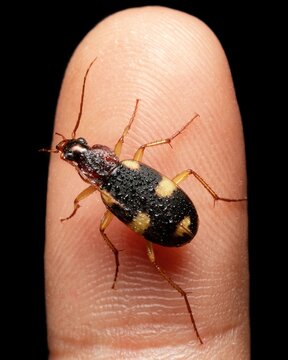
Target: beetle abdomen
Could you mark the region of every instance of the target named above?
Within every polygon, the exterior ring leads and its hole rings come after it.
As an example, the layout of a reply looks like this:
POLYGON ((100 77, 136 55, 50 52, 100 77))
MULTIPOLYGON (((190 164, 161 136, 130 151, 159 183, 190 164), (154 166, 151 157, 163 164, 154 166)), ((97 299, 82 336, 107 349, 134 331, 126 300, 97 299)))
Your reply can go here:
POLYGON ((161 245, 174 247, 183 245, 191 240, 196 234, 198 227, 198 218, 196 210, 192 202, 189 198, 174 182, 162 175, 154 169, 146 165, 133 160, 124 160, 111 173, 101 187, 101 192, 103 201, 107 208, 118 218, 136 232, 141 234, 150 241, 161 245))

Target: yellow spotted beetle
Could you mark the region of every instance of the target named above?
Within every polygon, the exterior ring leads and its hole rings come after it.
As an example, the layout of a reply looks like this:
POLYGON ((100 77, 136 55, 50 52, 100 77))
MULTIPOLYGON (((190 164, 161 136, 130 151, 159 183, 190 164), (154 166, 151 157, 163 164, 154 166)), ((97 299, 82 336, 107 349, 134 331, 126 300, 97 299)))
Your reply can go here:
POLYGON ((167 247, 179 247, 191 241, 197 233, 198 227, 198 216, 194 204, 178 185, 190 175, 194 176, 212 196, 216 200, 231 202, 242 201, 247 199, 231 199, 219 197, 205 181, 192 169, 185 170, 171 180, 164 176, 154 169, 141 162, 146 148, 169 143, 193 122, 191 121, 200 116, 197 114, 170 138, 154 141, 140 146, 134 155, 133 159, 120 161, 119 157, 121 152, 122 146, 135 117, 139 103, 138 98, 132 117, 112 151, 106 146, 97 144, 90 147, 84 138, 76 138, 76 132, 79 126, 82 114, 84 96, 87 76, 91 67, 96 60, 96 57, 91 63, 86 71, 83 82, 79 115, 70 139, 66 139, 63 135, 56 133, 62 137, 62 141, 57 144, 56 149, 40 149, 43 151, 59 153, 61 158, 75 167, 79 175, 85 182, 89 183, 89 187, 79 194, 74 201, 74 209, 71 215, 61 221, 67 220, 74 216, 80 206, 79 202, 98 190, 107 209, 100 223, 100 231, 103 238, 114 254, 116 266, 112 288, 115 288, 119 267, 119 252, 107 236, 105 232, 114 215, 135 232, 141 234, 147 241, 147 253, 149 259, 156 269, 167 282, 183 296, 196 334, 201 344, 203 343, 198 331, 186 293, 180 286, 176 284, 156 262, 152 242, 167 247))

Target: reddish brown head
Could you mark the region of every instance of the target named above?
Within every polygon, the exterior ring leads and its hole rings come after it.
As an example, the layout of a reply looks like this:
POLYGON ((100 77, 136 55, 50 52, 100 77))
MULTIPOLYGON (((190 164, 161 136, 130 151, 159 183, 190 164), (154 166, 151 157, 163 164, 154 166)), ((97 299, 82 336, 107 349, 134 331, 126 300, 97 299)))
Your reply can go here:
POLYGON ((75 167, 82 179, 93 185, 100 186, 104 180, 119 163, 119 159, 109 147, 102 145, 95 145, 90 148, 84 138, 79 138, 77 139, 64 139, 56 146, 56 150, 60 153, 60 157, 75 167))

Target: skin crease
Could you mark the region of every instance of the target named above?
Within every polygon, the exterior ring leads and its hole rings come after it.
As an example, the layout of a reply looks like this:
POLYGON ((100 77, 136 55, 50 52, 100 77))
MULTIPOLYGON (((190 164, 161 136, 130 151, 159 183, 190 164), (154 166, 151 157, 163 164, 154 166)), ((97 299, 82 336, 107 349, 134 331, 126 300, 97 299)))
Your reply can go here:
MULTIPOLYGON (((102 239, 98 229, 100 219, 105 209, 99 194, 95 193, 83 201, 75 217, 63 224, 58 220, 71 214, 74 199, 87 185, 80 178, 73 167, 60 160, 58 155, 51 154, 47 217, 47 235, 45 259, 47 312, 50 359, 249 359, 249 347, 247 229, 246 202, 234 203, 217 202, 214 207, 212 196, 191 176, 180 185, 194 202, 200 219, 199 231, 191 243, 177 249, 154 246, 158 262, 187 293, 204 346, 199 344, 188 315, 183 298, 163 280, 148 261, 144 238, 134 233, 115 218, 106 232, 117 248, 126 250, 120 252, 120 271, 115 291, 111 289, 114 272, 114 256, 102 239)), ((109 17, 95 27, 84 39, 75 52, 67 69, 58 104, 55 129, 69 138, 77 119, 84 73, 94 57, 98 57, 88 76, 82 120, 76 136, 85 137, 90 145, 97 143, 113 147, 127 124, 134 108, 136 97, 141 99, 138 113, 124 145, 121 159, 130 159, 141 144, 170 136, 179 129, 196 113, 201 116, 172 143, 173 149, 167 145, 146 149, 143 161, 171 178, 189 167, 199 173, 220 196, 237 198, 246 196, 246 182, 244 148, 241 121, 230 72, 224 52, 212 31, 199 20, 187 14, 161 7, 146 7, 126 10, 109 17)), ((62 139, 55 136, 53 147, 62 139)))

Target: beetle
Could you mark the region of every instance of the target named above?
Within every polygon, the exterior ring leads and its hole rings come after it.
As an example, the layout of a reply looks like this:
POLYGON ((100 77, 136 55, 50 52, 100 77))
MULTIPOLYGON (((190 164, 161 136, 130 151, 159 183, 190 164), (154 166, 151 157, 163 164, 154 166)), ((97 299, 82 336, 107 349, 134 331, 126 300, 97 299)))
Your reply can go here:
POLYGON ((79 113, 75 126, 69 139, 58 133, 63 139, 56 145, 56 149, 40 149, 48 152, 59 153, 62 160, 74 166, 80 176, 89 186, 74 199, 74 209, 70 215, 60 221, 69 220, 75 215, 80 206, 80 202, 96 191, 100 192, 102 200, 107 209, 100 222, 99 230, 104 240, 114 254, 116 264, 112 288, 114 290, 119 270, 119 251, 113 244, 105 232, 114 216, 124 223, 133 231, 140 234, 147 240, 147 253, 149 260, 162 277, 176 290, 183 296, 195 332, 199 342, 203 345, 186 292, 177 284, 171 278, 157 263, 153 248, 154 243, 167 247, 178 247, 188 243, 196 236, 199 221, 196 209, 192 201, 178 185, 190 175, 193 175, 211 195, 215 201, 219 200, 229 202, 236 202, 246 200, 246 198, 232 199, 220 197, 194 170, 190 169, 185 170, 176 176, 170 179, 142 162, 143 155, 146 148, 168 144, 185 130, 199 115, 195 115, 179 130, 171 137, 150 142, 140 146, 135 153, 132 159, 119 160, 125 137, 128 133, 135 118, 139 104, 139 99, 137 99, 134 111, 128 124, 116 144, 113 150, 106 146, 98 144, 90 146, 84 138, 76 137, 82 114, 87 76, 97 57, 90 64, 86 71, 83 81, 79 113))

